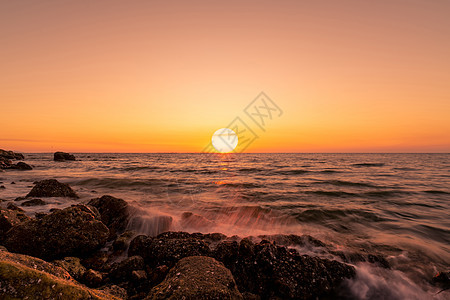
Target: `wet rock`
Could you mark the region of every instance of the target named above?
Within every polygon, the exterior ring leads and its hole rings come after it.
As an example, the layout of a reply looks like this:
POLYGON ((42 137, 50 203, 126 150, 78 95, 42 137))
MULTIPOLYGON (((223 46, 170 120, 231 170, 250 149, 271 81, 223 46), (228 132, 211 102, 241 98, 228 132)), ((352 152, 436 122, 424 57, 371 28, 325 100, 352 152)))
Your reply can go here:
POLYGON ((64 152, 55 152, 54 155, 54 161, 65 161, 67 160, 71 161, 75 161, 76 159, 74 155, 64 152))
POLYGON ((63 269, 55 265, 33 257, 8 252, 4 251, 0 251, 0 287, 2 299, 106 299, 120 299, 104 291, 101 291, 87 288, 73 281, 70 275, 63 269))
POLYGON ((120 251, 125 250, 127 249, 132 238, 135 234, 135 233, 131 231, 127 231, 123 233, 113 242, 113 249, 116 251, 120 251))
POLYGON ((32 189, 26 196, 27 198, 34 197, 65 197, 78 198, 77 194, 76 194, 68 184, 61 183, 54 179, 46 179, 48 180, 43 180, 36 183, 36 185, 32 189))
POLYGON ((116 285, 109 285, 101 287, 97 290, 100 290, 112 295, 121 299, 128 299, 127 291, 123 288, 116 285))
POLYGON ((117 282, 127 281, 131 280, 131 276, 133 271, 144 270, 145 265, 143 257, 138 256, 132 256, 119 263, 114 264, 111 269, 109 273, 110 278, 117 282))
POLYGON ((143 270, 133 270, 131 274, 131 280, 135 282, 139 282, 146 281, 147 279, 147 275, 145 271, 143 270))
POLYGON ((54 264, 62 268, 68 272, 72 277, 78 281, 82 281, 84 273, 86 272, 86 268, 82 265, 79 258, 75 257, 66 257, 61 260, 56 260, 52 262, 54 264))
POLYGON ((0 208, 0 243, 5 237, 6 232, 12 228, 12 227, 32 219, 25 215, 23 211, 20 211, 16 209, 6 209, 0 208))
POLYGON ((97 208, 101 216, 102 222, 109 228, 110 232, 110 239, 115 238, 119 232, 123 231, 126 227, 128 222, 129 214, 128 208, 128 204, 125 200, 113 197, 108 195, 104 195, 104 196, 90 200, 88 204, 89 205, 97 208))
POLYGON ((9 203, 8 204, 6 208, 12 210, 14 210, 20 212, 24 212, 24 210, 13 203, 11 202, 9 203))
POLYGON ((107 252, 103 251, 97 251, 87 257, 82 259, 82 263, 85 267, 100 271, 108 272, 110 269, 110 265, 108 264, 109 258, 109 256, 107 252))
POLYGON ((22 160, 24 159, 24 155, 20 153, 17 153, 12 151, 8 151, 1 149, 0 150, 0 158, 9 159, 22 160))
POLYGON ((162 265, 152 269, 148 269, 148 279, 151 284, 151 286, 158 284, 163 281, 167 274, 169 270, 169 269, 166 265, 162 265))
POLYGON ((210 257, 198 256, 182 258, 169 273, 164 281, 152 289, 146 299, 243 299, 237 288, 231 272, 221 263, 210 257))
POLYGON ((33 168, 29 165, 23 162, 20 162, 16 164, 11 164, 10 169, 25 170, 32 170, 33 168))
POLYGON ((41 199, 33 199, 26 201, 21 204, 21 206, 35 206, 46 205, 47 203, 41 199))
POLYGON ((5 234, 4 245, 11 251, 30 255, 48 260, 56 259, 66 256, 84 256, 94 251, 103 245, 106 241, 109 234, 108 228, 99 220, 94 212, 88 207, 81 205, 71 207, 57 211, 47 215, 40 219, 31 220, 17 225, 12 228, 5 234))
POLYGON ((341 258, 343 262, 349 263, 368 262, 376 265, 383 268, 389 269, 390 265, 388 261, 386 260, 384 256, 375 254, 360 253, 356 252, 338 251, 330 251, 330 253, 337 256, 341 258))
POLYGON ((35 212, 35 218, 37 219, 41 219, 47 215, 46 213, 39 212, 35 212))
POLYGON ((2 186, 1 184, 0 189, 6 189, 6 188, 3 184, 2 186))
POLYGON ((264 299, 272 298, 293 299, 312 299, 324 297, 332 297, 338 290, 341 282, 347 278, 352 278, 355 274, 354 268, 345 264, 330 260, 298 254, 295 250, 289 250, 285 247, 277 246, 267 241, 256 244, 247 239, 243 239, 240 243, 233 241, 224 241, 219 244, 214 252, 216 259, 223 262, 226 267, 230 269, 241 292, 248 292, 260 296, 264 299))
POLYGON ((143 257, 145 262, 152 267, 155 267, 161 265, 167 265, 170 269, 179 259, 190 256, 211 256, 211 251, 206 242, 201 240, 195 239, 188 235, 180 234, 179 238, 174 238, 168 237, 170 234, 164 234, 154 238, 141 235, 133 239, 130 244, 128 252, 130 256, 137 255, 143 257))
POLYGON ((147 234, 151 236, 155 236, 163 232, 167 231, 171 228, 173 221, 173 217, 166 215, 149 215, 145 212, 143 213, 135 210, 130 218, 128 227, 136 231, 147 234))
POLYGON ((101 273, 97 271, 90 269, 88 269, 83 275, 83 283, 90 287, 99 287, 101 284, 103 280, 103 277, 101 273))
POLYGON ((450 289, 450 271, 446 271, 448 272, 440 272, 435 276, 432 279, 432 283, 440 287, 444 290, 450 289))

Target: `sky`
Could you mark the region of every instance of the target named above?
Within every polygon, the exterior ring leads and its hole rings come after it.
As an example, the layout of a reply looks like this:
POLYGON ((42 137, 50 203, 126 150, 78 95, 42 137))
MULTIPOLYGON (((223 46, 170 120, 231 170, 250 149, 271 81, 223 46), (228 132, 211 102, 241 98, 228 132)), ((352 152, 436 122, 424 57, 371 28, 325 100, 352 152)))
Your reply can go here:
POLYGON ((28 152, 50 152, 59 150, 73 152, 201 152, 219 128, 226 127, 239 116, 258 137, 244 150, 248 152, 450 152, 450 1, 440 0, 334 1, 13 1, 0 0, 0 148, 28 152), (262 91, 283 111, 267 121, 264 131, 243 112, 262 91))

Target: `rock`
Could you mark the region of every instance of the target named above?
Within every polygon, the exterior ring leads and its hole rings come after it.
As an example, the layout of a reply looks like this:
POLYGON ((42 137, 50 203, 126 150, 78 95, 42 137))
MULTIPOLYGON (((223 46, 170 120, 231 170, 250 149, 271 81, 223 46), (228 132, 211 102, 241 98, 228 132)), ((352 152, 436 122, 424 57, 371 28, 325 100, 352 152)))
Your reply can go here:
POLYGON ((123 233, 113 242, 113 248, 115 251, 119 251, 126 250, 128 247, 131 240, 131 238, 136 234, 132 231, 127 231, 123 233))
POLYGON ((97 217, 95 213, 88 207, 81 205, 77 205, 62 210, 56 211, 43 217, 42 219, 35 219, 16 225, 5 234, 4 245, 11 251, 30 255, 48 260, 57 259, 66 256, 84 256, 94 251, 103 245, 106 241, 109 234, 109 230, 97 217))
POLYGON ((2 299, 106 299, 121 299, 108 293, 104 289, 103 291, 91 289, 85 287, 72 280, 71 276, 63 269, 55 265, 33 257, 8 252, 4 251, 0 251, 0 287, 2 299))
POLYGON ((435 276, 432 279, 432 283, 440 287, 444 290, 450 289, 450 271, 446 271, 448 272, 440 272, 435 276))
POLYGON ((37 219, 41 219, 47 215, 46 213, 39 212, 35 212, 35 218, 37 219))
POLYGON ((237 288, 231 272, 221 263, 210 257, 198 256, 182 258, 169 273, 163 282, 152 289, 146 299, 243 299, 237 288))
POLYGON ((109 259, 109 256, 107 252, 103 251, 100 250, 95 252, 87 257, 82 259, 82 263, 85 267, 90 268, 95 270, 108 272, 109 271, 111 267, 108 263, 109 259))
POLYGON ((15 210, 10 209, 6 209, 0 208, 0 242, 4 239, 6 232, 12 228, 12 227, 22 223, 31 219, 21 211, 14 209, 15 210))
POLYGON ((82 265, 79 258, 75 257, 66 257, 61 260, 56 260, 52 262, 54 264, 62 268, 68 272, 72 277, 78 281, 82 281, 84 273, 86 272, 86 268, 82 265))
POLYGON ((13 203, 11 202, 9 203, 8 204, 6 208, 10 210, 15 210, 19 212, 24 212, 24 210, 13 203))
POLYGON ((243 239, 240 243, 233 241, 224 241, 218 244, 214 252, 216 259, 223 262, 226 267, 230 269, 235 279, 240 291, 258 295, 263 298, 300 299, 333 298, 337 292, 342 281, 347 278, 355 277, 355 269, 351 266, 336 261, 303 255, 299 255, 295 250, 279 246, 264 240, 256 245, 247 239, 243 239))
POLYGON ((20 160, 24 159, 24 155, 20 153, 17 153, 12 151, 8 151, 1 149, 0 150, 0 156, 1 158, 10 159, 20 160))
POLYGON ((115 263, 112 267, 109 273, 110 278, 117 282, 127 281, 131 280, 131 276, 133 271, 144 270, 145 265, 144 260, 141 256, 132 256, 119 263, 115 263))
POLYGON ((133 270, 131 274, 131 280, 135 282, 146 281, 147 279, 147 275, 145 271, 143 270, 133 270))
POLYGON ((102 222, 109 228, 110 232, 110 239, 115 238, 119 232, 123 231, 126 227, 128 222, 129 214, 128 208, 128 204, 125 200, 113 197, 108 195, 101 196, 103 197, 93 199, 89 201, 88 205, 93 206, 98 209, 99 213, 100 213, 102 222))
POLYGON ((48 180, 43 180, 36 183, 36 184, 32 189, 27 195, 26 198, 33 197, 65 197, 78 198, 77 194, 76 194, 68 184, 61 183, 54 179, 46 179, 48 180))
POLYGON ((128 299, 127 291, 123 288, 120 287, 116 285, 108 285, 106 286, 101 287, 97 290, 100 290, 112 295, 121 299, 128 299))
POLYGON ((6 189, 6 188, 3 184, 2 186, 1 184, 0 189, 6 189))
POLYGON ((12 164, 9 168, 11 169, 24 170, 32 170, 33 168, 29 165, 23 162, 20 162, 16 164, 12 164))
POLYGON ((54 161, 63 161, 67 160, 71 161, 75 161, 76 159, 74 155, 64 152, 55 152, 54 155, 54 161))
POLYGON ((97 271, 90 269, 89 269, 84 273, 83 277, 83 281, 87 286, 92 287, 96 287, 100 286, 103 280, 103 277, 101 273, 97 271))
POLYGON ((161 265, 167 265, 170 269, 179 259, 190 256, 211 256, 211 251, 206 242, 192 238, 189 234, 180 236, 182 238, 169 238, 164 234, 155 238, 142 235, 138 236, 131 241, 128 252, 130 256, 138 255, 144 258, 144 260, 149 266, 154 267, 161 265))
POLYGON ((26 201, 21 204, 21 206, 38 206, 47 204, 46 202, 40 199, 33 199, 26 201))

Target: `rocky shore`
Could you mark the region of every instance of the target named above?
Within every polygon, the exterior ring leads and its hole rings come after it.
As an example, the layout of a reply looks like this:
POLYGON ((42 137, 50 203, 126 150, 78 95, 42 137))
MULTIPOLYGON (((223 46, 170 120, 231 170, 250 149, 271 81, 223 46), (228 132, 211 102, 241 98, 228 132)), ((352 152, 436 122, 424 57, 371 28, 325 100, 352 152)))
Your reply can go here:
MULTIPOLYGON (((131 210, 127 201, 108 195, 62 209, 54 209, 48 214, 40 213, 33 217, 28 216, 14 202, 2 203, 0 210, 0 294, 9 299, 212 299, 346 299, 345 283, 355 277, 356 273, 352 264, 363 261, 385 268, 391 268, 385 258, 377 254, 336 251, 325 243, 307 235, 272 235, 252 237, 228 237, 220 233, 209 233, 165 232, 156 236, 140 235, 127 230, 131 217, 131 210), (317 256, 300 254, 294 247, 313 247, 320 250, 323 255, 317 256)), ((27 205, 41 205, 46 201, 38 198, 56 197, 79 198, 70 186, 53 179, 37 181, 27 195, 17 199, 26 200, 27 205)), ((436 281, 444 287, 448 286, 448 274, 444 273, 436 281)))

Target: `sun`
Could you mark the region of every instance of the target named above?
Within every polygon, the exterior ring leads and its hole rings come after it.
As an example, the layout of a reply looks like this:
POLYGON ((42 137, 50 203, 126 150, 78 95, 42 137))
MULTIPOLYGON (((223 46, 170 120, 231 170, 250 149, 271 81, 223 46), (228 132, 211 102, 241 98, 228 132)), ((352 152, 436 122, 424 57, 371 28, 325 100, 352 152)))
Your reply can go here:
POLYGON ((238 138, 235 132, 232 130, 228 128, 222 128, 220 129, 219 129, 213 134, 212 139, 212 144, 214 147, 218 152, 225 153, 233 151, 236 147, 238 143, 238 138))

